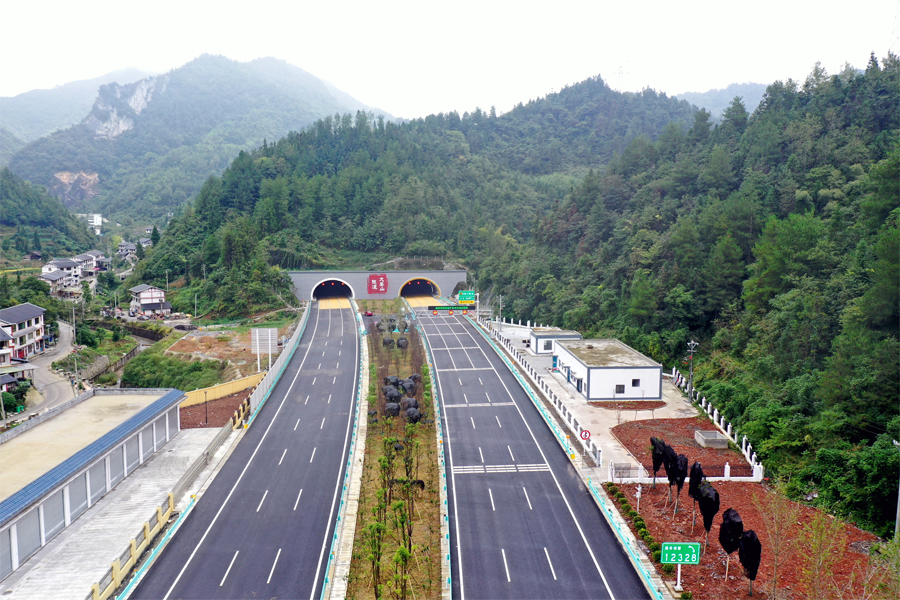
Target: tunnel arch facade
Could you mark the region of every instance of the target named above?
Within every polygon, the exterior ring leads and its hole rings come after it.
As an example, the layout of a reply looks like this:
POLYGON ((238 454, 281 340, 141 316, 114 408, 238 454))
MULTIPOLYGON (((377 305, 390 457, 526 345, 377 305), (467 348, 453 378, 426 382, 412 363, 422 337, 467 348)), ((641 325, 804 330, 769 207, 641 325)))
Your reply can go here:
POLYGON ((465 285, 467 274, 466 270, 404 271, 321 271, 289 271, 295 294, 300 300, 311 300, 318 285, 329 280, 345 283, 351 289, 351 297, 357 300, 395 298, 399 297, 404 286, 418 278, 427 281, 435 287, 438 294, 449 294, 459 285, 465 285))

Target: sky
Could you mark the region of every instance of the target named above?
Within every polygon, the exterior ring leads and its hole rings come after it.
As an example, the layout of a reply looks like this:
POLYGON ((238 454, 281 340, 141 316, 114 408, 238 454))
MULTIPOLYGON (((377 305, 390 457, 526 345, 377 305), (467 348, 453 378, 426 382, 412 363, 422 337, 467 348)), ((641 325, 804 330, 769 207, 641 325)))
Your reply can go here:
POLYGON ((280 58, 334 84, 358 100, 398 116, 413 118, 435 113, 495 107, 500 112, 597 75, 618 91, 637 91, 649 87, 669 95, 723 88, 732 83, 769 83, 790 78, 803 81, 818 60, 829 73, 839 72, 845 63, 864 69, 872 51, 879 58, 900 51, 900 0, 856 0, 852 3, 768 0, 740 3, 698 0, 633 2, 601 0, 533 2, 493 0, 440 2, 389 0, 366 2, 359 0, 240 2, 196 0, 158 0, 154 2, 32 0, 6 3, 0 47, 0 96, 11 96, 34 89, 43 89, 129 67, 164 73, 208 52, 244 62, 267 55, 280 58))

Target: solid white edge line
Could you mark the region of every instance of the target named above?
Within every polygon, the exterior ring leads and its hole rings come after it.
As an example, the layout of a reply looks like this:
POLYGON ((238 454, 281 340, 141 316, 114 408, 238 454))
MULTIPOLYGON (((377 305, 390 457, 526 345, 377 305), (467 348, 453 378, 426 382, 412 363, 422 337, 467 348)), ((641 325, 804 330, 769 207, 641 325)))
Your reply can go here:
POLYGON ((293 510, 296 511, 300 498, 302 494, 303 489, 300 489, 300 491, 293 507, 293 510))
POLYGON ((531 505, 530 499, 527 493, 527 491, 525 487, 522 488, 524 493, 530 510, 533 510, 532 503, 531 505))
POLYGON ((313 452, 311 456, 310 463, 312 463, 314 458, 315 453, 317 448, 315 446, 313 452))
POLYGON ((509 571, 505 554, 505 549, 501 549, 503 560, 507 578, 507 582, 511 582, 509 571))
POLYGON ((493 512, 494 511, 496 511, 494 501, 492 494, 492 491, 489 487, 488 489, 488 490, 493 512))
MULTIPOLYGON (((446 442, 445 449, 450 467, 450 475, 452 494, 453 496, 454 528, 456 540, 456 551, 458 559, 458 564, 460 599, 465 600, 465 596, 464 577, 462 565, 462 546, 460 536, 460 526, 457 497, 457 487, 455 484, 455 473, 453 467, 453 460, 452 443, 450 439, 446 410, 446 405, 442 401, 441 408, 444 413, 442 420, 445 431, 446 442)), ((434 369, 433 377, 438 389, 438 397, 443 399, 443 394, 440 373, 436 366, 437 365, 433 365, 434 369)), ((422 328, 423 335, 427 335, 424 324, 422 328)))
POLYGON ((554 567, 553 568, 552 562, 549 556, 549 553, 546 547, 544 547, 544 551, 553 576, 553 580, 557 580, 554 567))
POLYGON ((269 584, 270 582, 276 566, 281 552, 281 548, 279 548, 274 561, 268 577, 266 583, 269 584))
POLYGON ((220 583, 219 587, 222 587, 235 561, 238 554, 239 554, 239 550, 237 550, 229 564, 229 565, 220 583))
POLYGON ((287 449, 285 449, 278 463, 279 467, 281 465, 286 454, 287 449))
POLYGON ((259 512, 260 509, 263 504, 268 492, 268 490, 266 490, 256 510, 256 512, 259 512))
MULTIPOLYGON (((310 343, 297 371, 275 414, 266 429, 260 440, 234 484, 208 527, 190 555, 164 597, 163 600, 167 600, 210 531, 215 524, 225 506, 252 462, 252 461, 268 434, 297 379, 304 363, 313 344, 310 343)), ((319 313, 317 309, 315 328, 310 342, 314 339, 317 330, 319 319, 319 313)))
MULTIPOLYGON (((358 331, 354 328, 355 335, 354 335, 357 364, 351 396, 351 409, 348 413, 348 418, 342 455, 341 464, 344 465, 346 460, 349 447, 348 443, 354 418, 354 406, 355 402, 354 395, 359 386, 360 338, 358 331)), ((334 513, 341 488, 343 467, 338 472, 331 510, 326 527, 326 534, 323 538, 323 543, 310 596, 310 600, 314 600, 315 596, 315 590, 319 577, 322 566, 322 561, 327 553, 326 549, 330 538, 327 534, 328 529, 332 523, 336 523, 334 519, 334 513)), ((342 320, 342 332, 343 330, 343 318, 342 320)), ((343 340, 340 341, 342 346, 343 340)))

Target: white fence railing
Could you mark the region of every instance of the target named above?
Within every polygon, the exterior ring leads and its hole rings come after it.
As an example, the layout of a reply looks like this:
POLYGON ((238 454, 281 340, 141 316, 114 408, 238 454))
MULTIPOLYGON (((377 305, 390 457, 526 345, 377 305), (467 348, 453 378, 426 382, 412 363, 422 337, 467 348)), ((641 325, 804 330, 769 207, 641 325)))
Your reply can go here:
POLYGON ((279 380, 283 371, 296 350, 307 324, 310 312, 310 307, 308 303, 300 323, 280 355, 250 397, 250 416, 247 423, 251 423, 258 413, 260 408, 267 398, 272 389, 279 380))

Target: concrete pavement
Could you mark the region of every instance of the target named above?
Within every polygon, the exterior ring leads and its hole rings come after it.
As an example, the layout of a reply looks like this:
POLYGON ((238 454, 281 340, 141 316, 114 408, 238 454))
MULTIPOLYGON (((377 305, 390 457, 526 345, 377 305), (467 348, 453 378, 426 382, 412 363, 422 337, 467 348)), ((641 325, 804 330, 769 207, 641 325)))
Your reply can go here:
MULTIPOLYGON (((68 599, 83 600, 90 590, 92 584, 99 581, 115 557, 119 556, 165 496, 173 487, 191 464, 201 455, 218 431, 214 429, 193 429, 180 431, 160 452, 123 481, 0 584, 0 597, 22 600, 68 599)), ((209 477, 240 432, 235 432, 220 447, 212 461, 200 474, 186 496, 194 493, 209 477)))

